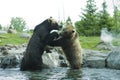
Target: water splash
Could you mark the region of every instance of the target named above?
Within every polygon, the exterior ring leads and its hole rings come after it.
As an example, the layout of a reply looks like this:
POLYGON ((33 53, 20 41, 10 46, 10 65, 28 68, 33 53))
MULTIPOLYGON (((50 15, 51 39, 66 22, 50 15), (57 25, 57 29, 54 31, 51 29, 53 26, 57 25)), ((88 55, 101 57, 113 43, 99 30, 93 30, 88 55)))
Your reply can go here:
POLYGON ((43 63, 49 66, 50 67, 56 67, 60 66, 59 54, 57 52, 53 51, 52 53, 45 53, 42 55, 43 63))
POLYGON ((106 43, 111 43, 113 39, 112 33, 111 33, 106 29, 108 28, 103 28, 101 31, 101 40, 105 42, 106 43))
POLYGON ((114 38, 112 33, 107 30, 107 28, 103 28, 101 31, 101 41, 103 41, 108 49, 113 49, 114 47, 112 43, 112 41, 114 38))

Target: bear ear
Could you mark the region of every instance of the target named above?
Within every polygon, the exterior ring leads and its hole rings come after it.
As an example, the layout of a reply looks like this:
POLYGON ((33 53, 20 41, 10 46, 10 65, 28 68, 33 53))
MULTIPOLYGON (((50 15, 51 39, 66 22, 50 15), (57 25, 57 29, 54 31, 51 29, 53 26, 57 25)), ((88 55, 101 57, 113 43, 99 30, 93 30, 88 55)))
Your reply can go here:
POLYGON ((49 17, 52 18, 52 16, 49 17))
POLYGON ((48 17, 48 22, 51 23, 52 22, 52 18, 51 15, 49 19, 48 17))
POLYGON ((52 24, 56 24, 58 22, 56 20, 51 17, 49 19, 48 17, 48 22, 52 24))

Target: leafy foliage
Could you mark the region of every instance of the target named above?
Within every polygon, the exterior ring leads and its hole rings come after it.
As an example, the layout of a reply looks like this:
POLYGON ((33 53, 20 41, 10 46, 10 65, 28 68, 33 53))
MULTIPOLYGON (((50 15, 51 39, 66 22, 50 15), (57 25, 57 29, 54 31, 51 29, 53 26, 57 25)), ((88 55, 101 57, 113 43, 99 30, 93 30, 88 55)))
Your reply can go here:
POLYGON ((101 29, 104 28, 108 28, 109 31, 114 29, 113 18, 111 17, 110 16, 107 11, 107 7, 106 2, 103 2, 102 7, 103 9, 101 11, 97 12, 97 8, 95 4, 95 1, 93 0, 87 0, 87 4, 85 9, 83 9, 84 13, 82 13, 81 20, 76 22, 75 25, 76 28, 79 34, 79 35, 88 36, 99 36, 101 32, 101 29))
POLYGON ((117 6, 114 11, 113 21, 115 26, 114 29, 114 30, 116 33, 120 33, 120 12, 117 8, 117 6))
POLYGON ((2 29, 2 25, 0 23, 0 31, 2 29))
POLYGON ((94 0, 88 0, 87 2, 86 9, 84 9, 84 13, 81 14, 84 16, 81 16, 81 21, 75 23, 75 25, 78 30, 77 29, 78 33, 79 33, 86 36, 96 35, 98 31, 95 30, 99 30, 96 28, 98 27, 97 22, 97 17, 96 12, 97 8, 95 4, 94 0), (83 32, 80 32, 81 31, 83 32))
POLYGON ((107 28, 109 30, 113 30, 113 18, 111 17, 110 16, 108 12, 107 11, 107 7, 106 2, 103 2, 102 7, 103 5, 103 10, 98 13, 98 17, 99 23, 98 24, 100 28, 100 29, 105 28, 107 28))
POLYGON ((18 31, 23 31, 24 27, 25 29, 26 23, 22 18, 17 17, 13 18, 15 17, 12 18, 10 24, 11 22, 10 27, 12 27, 18 31))

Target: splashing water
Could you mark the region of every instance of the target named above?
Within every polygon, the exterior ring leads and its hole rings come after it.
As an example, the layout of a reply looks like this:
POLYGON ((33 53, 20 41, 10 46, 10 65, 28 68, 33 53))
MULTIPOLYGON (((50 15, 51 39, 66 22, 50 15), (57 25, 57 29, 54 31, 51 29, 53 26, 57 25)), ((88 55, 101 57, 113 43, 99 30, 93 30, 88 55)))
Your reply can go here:
POLYGON ((101 31, 101 40, 105 42, 106 43, 111 43, 113 39, 112 33, 111 33, 106 29, 108 28, 103 28, 101 31))

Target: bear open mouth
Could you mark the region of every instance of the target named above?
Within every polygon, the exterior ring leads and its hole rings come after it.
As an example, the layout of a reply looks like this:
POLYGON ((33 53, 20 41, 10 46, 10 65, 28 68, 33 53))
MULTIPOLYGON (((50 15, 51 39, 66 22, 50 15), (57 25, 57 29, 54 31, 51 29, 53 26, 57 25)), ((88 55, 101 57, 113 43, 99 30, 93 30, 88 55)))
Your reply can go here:
POLYGON ((62 38, 62 36, 60 36, 58 37, 53 39, 53 41, 56 41, 62 38))
POLYGON ((56 33, 60 32, 57 30, 53 30, 49 32, 51 33, 56 32, 56 33))
POLYGON ((53 30, 49 32, 51 33, 50 34, 54 32, 58 34, 58 37, 56 37, 52 40, 54 41, 59 40, 61 37, 62 39, 61 32, 62 31, 57 30, 53 30))

